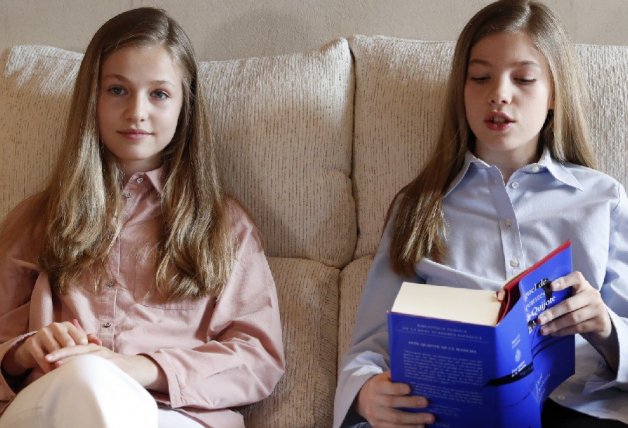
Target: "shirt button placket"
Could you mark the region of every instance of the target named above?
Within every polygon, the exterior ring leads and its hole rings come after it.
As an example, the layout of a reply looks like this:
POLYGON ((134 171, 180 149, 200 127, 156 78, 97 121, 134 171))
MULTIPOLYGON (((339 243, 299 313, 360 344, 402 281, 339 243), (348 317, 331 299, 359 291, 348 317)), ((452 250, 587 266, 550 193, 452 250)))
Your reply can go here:
POLYGON ((103 311, 100 317, 100 331, 99 336, 104 346, 110 349, 113 349, 114 334, 113 322, 115 311, 116 294, 117 292, 116 281, 113 279, 108 279, 105 283, 100 297, 103 305, 103 311))

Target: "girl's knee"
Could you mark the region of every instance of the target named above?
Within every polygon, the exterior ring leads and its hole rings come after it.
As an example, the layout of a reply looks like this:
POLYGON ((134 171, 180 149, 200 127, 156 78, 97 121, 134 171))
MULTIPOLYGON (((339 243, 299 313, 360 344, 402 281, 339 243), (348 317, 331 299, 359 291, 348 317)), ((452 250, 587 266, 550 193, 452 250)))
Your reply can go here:
POLYGON ((72 358, 58 368, 57 390, 64 398, 59 400, 60 407, 67 409, 71 406, 84 406, 83 413, 90 416, 90 420, 99 419, 103 427, 131 426, 135 423, 142 427, 155 426, 150 422, 157 419, 157 406, 153 397, 138 383, 114 364, 107 360, 97 356, 86 355, 72 358), (121 415, 137 414, 140 419, 136 422, 132 422, 133 417, 127 417, 120 420, 121 415))

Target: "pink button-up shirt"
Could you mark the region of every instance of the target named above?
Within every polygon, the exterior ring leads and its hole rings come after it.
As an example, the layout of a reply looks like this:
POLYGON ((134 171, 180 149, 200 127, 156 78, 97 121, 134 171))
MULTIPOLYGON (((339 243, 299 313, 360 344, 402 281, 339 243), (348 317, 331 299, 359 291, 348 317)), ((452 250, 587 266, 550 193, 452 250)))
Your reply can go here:
MULTIPOLYGON (((157 401, 169 407, 178 409, 209 426, 224 427, 244 426, 242 416, 228 408, 256 402, 268 396, 284 372, 284 360, 278 304, 275 286, 255 225, 236 203, 229 203, 232 230, 238 244, 233 271, 220 298, 206 298, 163 303, 152 297, 149 292, 153 286, 156 268, 155 250, 162 231, 160 170, 132 175, 123 190, 124 206, 122 213, 123 227, 107 260, 108 275, 100 292, 95 292, 95 275, 88 272, 65 296, 52 292, 47 276, 36 265, 37 255, 32 253, 39 238, 25 232, 13 246, 9 254, 0 261, 0 362, 9 349, 37 330, 53 322, 77 319, 87 332, 96 334, 107 348, 122 354, 146 354, 163 369, 168 381, 168 394, 153 394, 157 401)), ((23 385, 9 385, 10 379, 0 376, 0 409, 4 409, 23 385)), ((8 220, 16 225, 29 204, 27 200, 8 215, 8 220)))

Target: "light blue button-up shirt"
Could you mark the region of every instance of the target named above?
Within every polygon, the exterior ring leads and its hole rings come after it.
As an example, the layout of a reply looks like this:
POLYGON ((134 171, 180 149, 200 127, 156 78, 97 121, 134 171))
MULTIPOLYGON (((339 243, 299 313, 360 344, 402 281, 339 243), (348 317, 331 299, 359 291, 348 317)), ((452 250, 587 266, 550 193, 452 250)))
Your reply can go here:
POLYGON ((566 240, 572 240, 573 269, 582 272, 591 285, 600 291, 617 332, 620 352, 619 368, 617 374, 608 370, 602 357, 580 336, 576 335, 576 374, 555 390, 551 397, 560 404, 594 416, 615 419, 628 423, 628 203, 623 186, 606 174, 584 167, 555 161, 546 149, 539 161, 515 171, 505 184, 499 169, 467 153, 465 166, 444 197, 444 213, 446 224, 447 257, 443 265, 424 258, 415 267, 415 277, 402 277, 392 271, 389 263, 390 225, 386 228, 371 267, 361 298, 351 344, 341 364, 335 402, 334 427, 341 425, 362 385, 371 377, 389 369, 386 316, 403 281, 407 281, 482 289, 498 290, 506 280, 530 266, 566 240))

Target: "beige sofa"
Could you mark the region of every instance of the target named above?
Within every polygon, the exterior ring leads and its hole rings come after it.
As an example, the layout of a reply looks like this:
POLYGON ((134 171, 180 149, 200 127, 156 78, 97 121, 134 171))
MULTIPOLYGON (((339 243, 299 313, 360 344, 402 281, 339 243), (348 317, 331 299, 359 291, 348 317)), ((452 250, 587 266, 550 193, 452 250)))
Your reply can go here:
MULTIPOLYGON (((349 342, 360 291, 379 238, 388 204, 398 189, 416 174, 424 161, 437 131, 447 71, 453 46, 452 42, 424 42, 383 37, 358 36, 332 41, 316 51, 273 57, 202 63, 202 75, 208 85, 210 113, 227 189, 250 208, 264 236, 266 251, 278 286, 288 370, 270 398, 243 409, 249 427, 330 427, 338 361, 349 342)), ((0 62, 0 216, 42 184, 60 144, 63 126, 69 106, 71 86, 82 55, 53 48, 23 46, 3 51, 0 62)), ((577 46, 592 93, 592 138, 600 160, 600 168, 628 184, 627 138, 628 128, 628 46, 577 46)))

